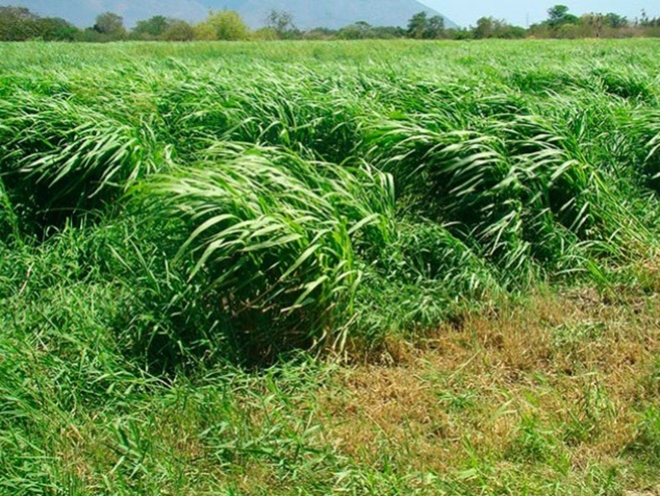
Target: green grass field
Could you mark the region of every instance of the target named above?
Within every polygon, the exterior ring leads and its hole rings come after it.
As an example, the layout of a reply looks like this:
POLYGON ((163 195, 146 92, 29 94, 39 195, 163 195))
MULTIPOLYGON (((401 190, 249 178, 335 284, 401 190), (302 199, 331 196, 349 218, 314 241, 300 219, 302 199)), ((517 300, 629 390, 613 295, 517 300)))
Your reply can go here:
POLYGON ((0 494, 224 494, 231 495, 356 494, 501 494, 660 495, 660 221, 660 44, 658 40, 531 42, 310 42, 80 45, 29 43, 0 45, 0 494))

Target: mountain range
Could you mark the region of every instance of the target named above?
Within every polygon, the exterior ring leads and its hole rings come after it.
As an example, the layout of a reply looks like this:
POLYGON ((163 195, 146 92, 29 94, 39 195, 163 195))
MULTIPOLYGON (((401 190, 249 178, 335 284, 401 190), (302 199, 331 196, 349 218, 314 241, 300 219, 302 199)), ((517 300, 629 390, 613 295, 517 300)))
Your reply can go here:
MULTIPOLYGON (((0 2, 0 6, 5 5, 23 6, 40 15, 60 17, 80 27, 92 26, 97 15, 109 11, 123 16, 126 26, 131 27, 139 20, 143 20, 155 15, 162 15, 197 22, 205 18, 210 10, 216 11, 225 9, 236 10, 252 29, 265 26, 268 14, 273 10, 289 12, 293 15, 294 23, 299 29, 309 29, 319 27, 337 29, 359 21, 363 21, 375 26, 406 26, 408 20, 415 14, 424 10, 429 16, 441 14, 415 0, 137 0, 10 0, 0 2)), ((453 22, 445 17, 445 27, 456 27, 453 22)))

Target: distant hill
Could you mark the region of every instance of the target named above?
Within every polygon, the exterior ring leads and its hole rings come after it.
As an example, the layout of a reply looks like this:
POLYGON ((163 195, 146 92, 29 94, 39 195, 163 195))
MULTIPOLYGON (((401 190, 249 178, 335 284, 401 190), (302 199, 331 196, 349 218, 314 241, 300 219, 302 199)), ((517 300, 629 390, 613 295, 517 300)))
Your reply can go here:
MULTIPOLYGON (((0 5, 12 5, 23 6, 40 15, 61 17, 81 27, 91 26, 98 14, 108 11, 114 12, 124 17, 125 24, 130 28, 138 21, 158 14, 196 22, 205 18, 209 10, 218 10, 229 9, 238 11, 251 29, 264 26, 267 15, 274 9, 292 13, 297 27, 301 29, 324 27, 336 29, 359 21, 363 21, 375 26, 405 26, 414 13, 425 11, 429 16, 441 14, 415 0, 137 0, 3 0, 0 5)), ((456 27, 454 23, 445 17, 445 27, 456 27)))
MULTIPOLYGON (((416 13, 423 11, 430 15, 442 15, 415 0, 197 0, 202 4, 215 10, 226 8, 238 11, 249 25, 253 27, 262 26, 269 12, 274 9, 293 13, 295 25, 302 29, 308 29, 316 27, 326 27, 336 29, 360 21, 364 21, 375 26, 405 26, 410 18, 416 13)), ((454 23, 445 18, 446 27, 455 27, 454 23)))

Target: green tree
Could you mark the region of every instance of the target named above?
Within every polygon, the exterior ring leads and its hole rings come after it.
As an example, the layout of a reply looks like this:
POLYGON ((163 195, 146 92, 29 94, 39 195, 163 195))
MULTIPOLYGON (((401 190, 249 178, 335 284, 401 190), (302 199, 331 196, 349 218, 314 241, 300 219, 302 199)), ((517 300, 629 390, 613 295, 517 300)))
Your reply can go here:
POLYGON ((373 38, 372 26, 368 23, 363 21, 360 21, 340 29, 337 35, 340 39, 345 39, 349 40, 373 38))
POLYGON ((438 15, 436 15, 429 18, 427 22, 426 29, 424 37, 428 39, 434 39, 443 38, 445 34, 445 21, 443 17, 438 15))
POLYGON ((450 28, 445 31, 446 37, 450 39, 457 40, 468 40, 474 38, 473 29, 463 28, 450 28))
POLYGON ((170 23, 166 30, 162 33, 161 38, 166 41, 190 41, 194 39, 195 35, 193 27, 188 23, 182 20, 175 20, 170 22, 170 23))
POLYGON ((95 31, 106 36, 111 39, 123 39, 126 35, 126 30, 124 26, 122 17, 112 12, 106 12, 97 16, 95 24, 93 28, 95 31))
POLYGON ((555 28, 564 24, 572 23, 573 24, 577 24, 579 18, 569 13, 569 9, 566 5, 558 4, 548 9, 548 23, 551 27, 555 28))
POLYGON ((408 23, 407 29, 407 33, 410 38, 419 39, 423 39, 428 28, 428 17, 426 12, 422 11, 412 16, 408 23))
POLYGON ((570 9, 565 5, 558 4, 552 7, 547 11, 548 15, 548 21, 552 24, 556 25, 561 23, 568 13, 570 9))
POLYGON ((318 27, 320 28, 315 28, 310 30, 303 33, 304 39, 315 40, 328 40, 333 38, 337 36, 338 32, 329 28, 318 27))
POLYGON ((582 15, 579 19, 580 33, 580 37, 600 37, 602 33, 604 25, 604 16, 601 14, 590 13, 582 15))
POLYGON ((39 37, 40 35, 38 25, 38 16, 29 11, 29 9, 21 7, 0 7, 0 41, 23 41, 39 37))
POLYGON ((171 20, 161 15, 156 15, 147 20, 142 20, 138 22, 132 32, 133 37, 140 39, 152 40, 160 38, 170 26, 171 20))
POLYGON ((525 38, 527 34, 527 30, 523 27, 511 25, 505 23, 499 31, 498 29, 497 36, 498 38, 507 39, 521 39, 525 38))
POLYGON ((245 40, 249 38, 250 33, 248 28, 237 11, 227 10, 216 12, 210 12, 206 20, 199 24, 195 28, 195 38, 207 40, 226 40, 230 41, 245 40))
POLYGON ((479 39, 495 38, 508 39, 517 39, 524 38, 526 34, 526 30, 524 28, 510 25, 506 21, 490 17, 482 17, 477 21, 477 25, 473 29, 473 37, 479 39))
POLYGON ((294 18, 292 13, 282 10, 272 9, 267 17, 266 21, 267 27, 272 29, 275 32, 278 39, 290 39, 298 37, 299 33, 294 23, 294 18))
POLYGON ((74 41, 79 33, 78 29, 70 23, 62 18, 47 17, 36 20, 40 37, 46 41, 74 41))
POLYGON ((52 17, 48 17, 42 18, 31 12, 27 8, 17 7, 0 7, 0 41, 23 41, 31 39, 41 39, 47 41, 73 41, 77 36, 80 31, 64 19, 52 17))
POLYGON ((495 21, 493 17, 482 17, 477 20, 477 24, 473 31, 474 37, 478 39, 483 39, 492 38, 494 33, 494 21, 495 21))
POLYGON ((194 35, 195 40, 205 41, 209 41, 218 40, 216 31, 212 25, 205 21, 198 24, 193 27, 194 35))
POLYGON ((614 29, 618 29, 628 27, 629 23, 628 19, 626 17, 619 15, 615 13, 609 13, 605 15, 605 22, 607 26, 614 29))
POLYGON ((377 26, 371 28, 372 37, 380 39, 392 39, 403 38, 406 36, 406 32, 403 28, 399 27, 385 26, 377 26))

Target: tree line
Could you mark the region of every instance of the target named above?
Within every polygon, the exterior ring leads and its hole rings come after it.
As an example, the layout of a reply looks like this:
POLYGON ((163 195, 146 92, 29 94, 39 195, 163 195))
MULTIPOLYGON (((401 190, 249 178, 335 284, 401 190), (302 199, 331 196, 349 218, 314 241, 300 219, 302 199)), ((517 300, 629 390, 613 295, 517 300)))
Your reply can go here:
POLYGON ((153 41, 314 39, 318 40, 393 39, 399 38, 420 39, 489 39, 556 38, 565 39, 588 38, 618 38, 639 36, 660 37, 660 17, 651 18, 643 11, 639 17, 632 20, 614 13, 591 13, 580 16, 573 15, 566 5, 556 5, 548 9, 548 19, 527 28, 513 25, 493 17, 481 17, 475 25, 468 28, 447 28, 442 16, 428 16, 424 11, 413 15, 406 27, 373 26, 365 22, 358 22, 336 30, 321 27, 309 30, 301 30, 296 27, 293 15, 289 12, 273 10, 264 21, 265 27, 251 31, 238 13, 231 10, 210 12, 206 19, 196 24, 159 15, 140 21, 131 29, 127 29, 121 16, 111 12, 101 13, 93 25, 82 30, 61 18, 40 16, 23 7, 0 7, 0 41, 24 41, 29 40, 103 42, 128 40, 153 41))

